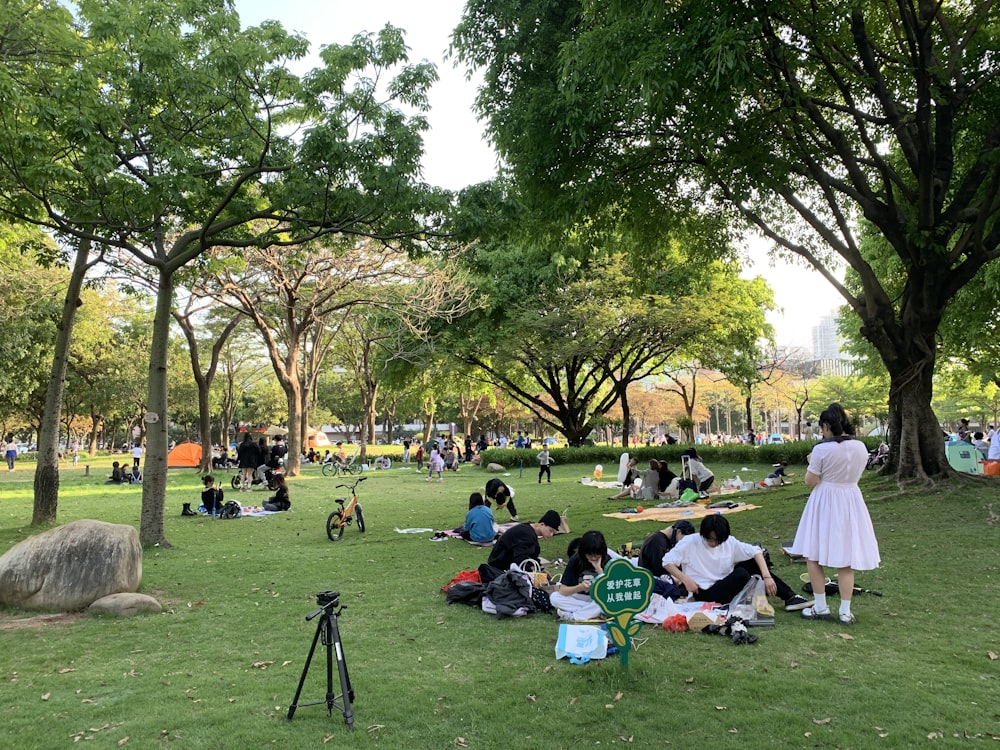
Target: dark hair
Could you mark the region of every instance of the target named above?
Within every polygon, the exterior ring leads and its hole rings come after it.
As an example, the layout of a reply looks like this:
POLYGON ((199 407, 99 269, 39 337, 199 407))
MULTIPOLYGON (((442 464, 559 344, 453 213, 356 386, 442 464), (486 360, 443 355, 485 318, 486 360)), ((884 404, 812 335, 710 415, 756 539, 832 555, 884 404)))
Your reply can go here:
POLYGON ((593 555, 601 554, 602 558, 607 554, 607 543, 601 531, 591 530, 584 533, 580 540, 576 553, 578 557, 583 558, 588 554, 593 555))
POLYGON ((847 413, 839 403, 834 402, 829 405, 827 409, 822 412, 819 418, 819 425, 826 424, 834 436, 846 435, 855 436, 855 430, 848 417, 847 413))
POLYGON ((690 535, 695 533, 695 529, 692 523, 687 520, 680 520, 673 524, 673 528, 685 535, 690 535))
POLYGON ((207 485, 214 484, 215 479, 213 475, 209 474, 203 476, 202 479, 203 484, 207 485))
POLYGON ((703 518, 700 527, 699 533, 703 538, 708 539, 714 530, 717 539, 720 544, 725 542, 731 535, 730 525, 726 517, 721 514, 712 514, 703 518))
POLYGON ((484 505, 484 499, 482 494, 478 492, 474 492, 470 494, 469 501, 469 509, 479 506, 484 505))
POLYGON ((582 541, 582 537, 574 537, 569 543, 567 549, 567 558, 573 557, 576 553, 582 541))

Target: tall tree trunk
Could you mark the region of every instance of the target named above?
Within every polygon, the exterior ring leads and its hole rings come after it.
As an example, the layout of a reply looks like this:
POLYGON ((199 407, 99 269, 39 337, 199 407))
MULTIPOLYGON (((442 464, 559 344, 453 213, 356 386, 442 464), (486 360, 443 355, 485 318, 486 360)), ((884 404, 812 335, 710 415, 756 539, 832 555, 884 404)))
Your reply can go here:
POLYGON ((897 479, 924 479, 951 475, 952 471, 945 454, 944 435, 931 405, 932 388, 931 375, 934 367, 925 367, 927 375, 912 376, 912 371, 890 372, 889 425, 888 429, 890 450, 889 459, 882 471, 893 474, 897 479))
POLYGON ((622 446, 627 451, 629 447, 629 439, 631 435, 631 413, 626 391, 626 387, 619 387, 619 398, 622 410, 623 417, 622 424, 622 446))
POLYGON ((34 496, 32 525, 53 524, 57 519, 59 484, 59 442, 61 415, 69 353, 77 308, 83 303, 80 296, 88 265, 91 243, 85 240, 79 242, 73 269, 70 275, 57 334, 49 381, 47 385, 44 412, 39 430, 37 463, 34 479, 34 496))
POLYGON ((165 536, 164 522, 167 475, 168 430, 169 421, 168 402, 167 365, 170 323, 172 319, 173 289, 173 272, 166 268, 160 268, 150 350, 146 422, 147 428, 147 447, 143 469, 142 504, 140 523, 140 542, 145 546, 159 545, 166 548, 171 546, 165 536))

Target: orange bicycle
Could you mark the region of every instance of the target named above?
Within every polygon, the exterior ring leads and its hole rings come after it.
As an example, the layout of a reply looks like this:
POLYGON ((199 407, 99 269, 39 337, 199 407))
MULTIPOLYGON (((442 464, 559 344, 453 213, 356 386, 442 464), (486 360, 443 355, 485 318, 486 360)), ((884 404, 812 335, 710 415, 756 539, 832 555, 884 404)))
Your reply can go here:
POLYGON ((351 494, 349 502, 347 498, 337 498, 336 501, 340 507, 339 510, 332 512, 328 518, 326 527, 328 536, 331 541, 337 541, 342 538, 345 527, 356 520, 358 531, 364 533, 366 528, 362 508, 358 501, 356 489, 358 485, 369 477, 362 476, 355 480, 353 484, 338 484, 338 488, 342 487, 348 489, 351 494))

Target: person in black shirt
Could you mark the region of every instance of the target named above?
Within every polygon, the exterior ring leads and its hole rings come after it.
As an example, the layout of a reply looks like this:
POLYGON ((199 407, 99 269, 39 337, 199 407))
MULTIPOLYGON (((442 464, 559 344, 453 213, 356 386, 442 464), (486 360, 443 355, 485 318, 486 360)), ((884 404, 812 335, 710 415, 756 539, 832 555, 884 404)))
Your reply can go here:
POLYGON ((540 552, 538 538, 549 539, 558 531, 561 519, 559 513, 553 510, 548 510, 537 523, 519 523, 501 535, 494 546, 488 559, 488 565, 506 572, 514 562, 520 565, 526 559, 538 559, 540 552))
POLYGON ((638 566, 647 569, 656 577, 665 575, 666 571, 662 563, 663 557, 685 536, 696 533, 694 526, 690 521, 682 520, 671 526, 650 534, 641 544, 638 560, 638 566))
POLYGON ((202 477, 204 488, 201 495, 201 504, 204 506, 206 513, 214 517, 221 512, 224 502, 224 492, 221 486, 216 485, 214 476, 210 474, 202 477))
POLYGON ((487 499, 496 503, 497 510, 506 507, 510 514, 512 520, 516 522, 519 521, 516 508, 513 501, 514 494, 514 490, 506 485, 501 478, 495 477, 489 480, 486 484, 484 494, 487 499))

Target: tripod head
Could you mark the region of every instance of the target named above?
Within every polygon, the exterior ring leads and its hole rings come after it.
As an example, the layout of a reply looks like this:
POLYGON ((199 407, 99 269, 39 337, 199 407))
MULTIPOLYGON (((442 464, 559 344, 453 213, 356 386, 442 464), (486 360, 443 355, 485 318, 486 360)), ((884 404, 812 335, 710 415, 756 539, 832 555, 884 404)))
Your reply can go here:
POLYGON ((332 591, 317 592, 316 599, 319 608, 307 615, 305 619, 309 621, 331 608, 335 608, 339 606, 340 593, 332 591))

